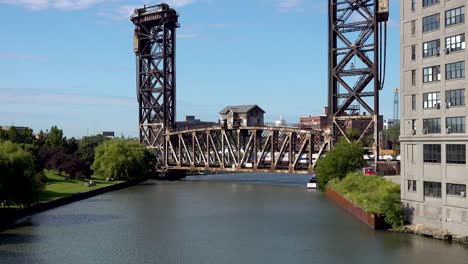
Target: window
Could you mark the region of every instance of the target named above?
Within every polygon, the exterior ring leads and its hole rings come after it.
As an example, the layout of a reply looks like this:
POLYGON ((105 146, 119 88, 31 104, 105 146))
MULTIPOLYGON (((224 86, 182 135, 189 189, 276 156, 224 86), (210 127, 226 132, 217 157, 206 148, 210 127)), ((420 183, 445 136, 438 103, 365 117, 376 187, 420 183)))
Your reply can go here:
POLYGON ((447 183, 446 188, 447 186, 447 195, 451 195, 456 196, 466 197, 466 185, 460 184, 455 184, 447 183))
POLYGON ((440 55, 440 40, 435 40, 431 41, 423 43, 423 57, 427 57, 436 56, 440 55))
POLYGON ((413 94, 411 99, 412 101, 411 100, 412 110, 416 110, 416 96, 417 95, 413 94))
POLYGON ((425 7, 439 3, 439 0, 423 0, 423 7, 425 7))
POLYGON ((426 134, 431 134, 441 133, 441 122, 440 124, 441 119, 439 118, 432 118, 428 119, 423 119, 423 128, 426 134))
POLYGON ((423 96, 423 107, 424 109, 435 108, 440 108, 441 99, 440 98, 440 92, 434 92, 430 93, 424 93, 423 96))
POLYGON ((461 106, 465 105, 465 102, 464 89, 458 89, 456 90, 452 90, 446 91, 446 102, 447 106, 461 106))
POLYGON ((417 190, 416 185, 416 181, 414 180, 408 180, 408 191, 412 192, 416 192, 417 190))
POLYGON ((441 161, 441 145, 439 144, 424 144, 423 149, 423 156, 424 162, 429 163, 440 163, 441 161))
POLYGON ((424 196, 430 197, 441 198, 441 183, 435 182, 424 182, 424 196))
POLYGON ((465 71, 464 73, 465 67, 465 62, 463 61, 459 62, 458 62, 446 64, 446 78, 447 80, 459 78, 464 78, 465 76, 465 71))
POLYGON ((414 20, 412 21, 411 22, 411 35, 414 36, 416 32, 416 21, 414 20))
POLYGON ((439 29, 440 25, 440 14, 438 13, 433 15, 424 17, 423 20, 423 32, 428 32, 439 29))
POLYGON ((413 61, 416 60, 416 45, 412 45, 411 48, 411 58, 413 61))
POLYGON ((446 38, 446 47, 447 51, 455 51, 464 50, 465 48, 465 34, 459 34, 461 35, 457 35, 449 37, 446 38))
POLYGON ((450 133, 465 133, 465 117, 449 117, 447 118, 446 119, 446 124, 447 132, 450 133))
POLYGON ((447 164, 466 164, 466 145, 464 144, 447 144, 446 147, 446 156, 447 164))
POLYGON ((436 81, 440 81, 441 77, 440 70, 440 66, 431 66, 433 67, 429 67, 423 68, 423 81, 424 83, 436 81))
POLYGON ((412 130, 416 131, 416 120, 414 119, 410 122, 413 122, 411 124, 412 130))
POLYGON ((411 75, 412 73, 411 77, 412 81, 412 86, 415 86, 416 84, 416 70, 412 70, 411 75))
POLYGON ((464 6, 449 10, 448 9, 445 13, 445 22, 446 26, 454 25, 456 24, 463 23, 464 21, 464 6))
POLYGON ((416 7, 416 0, 411 0, 411 10, 414 11, 415 11, 416 7))

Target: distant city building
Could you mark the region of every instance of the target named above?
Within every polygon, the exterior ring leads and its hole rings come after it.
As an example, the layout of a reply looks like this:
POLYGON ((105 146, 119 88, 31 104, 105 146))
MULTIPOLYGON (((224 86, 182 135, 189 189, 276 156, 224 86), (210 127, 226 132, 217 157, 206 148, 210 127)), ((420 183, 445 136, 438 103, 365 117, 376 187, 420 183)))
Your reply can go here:
POLYGON ((115 137, 115 135, 114 131, 103 131, 102 134, 104 137, 113 138, 115 137))
POLYGON ((20 133, 27 129, 28 129, 28 127, 16 126, 1 126, 0 129, 6 131, 7 131, 12 127, 13 127, 17 130, 16 131, 20 133))
POLYGON ((324 107, 322 115, 317 115, 313 116, 303 117, 300 118, 299 127, 302 129, 326 130, 327 130, 330 124, 327 114, 328 114, 328 107, 324 107))
POLYGON ((286 126, 286 121, 281 115, 280 119, 275 121, 275 126, 280 127, 286 126))
POLYGON ((176 129, 179 130, 185 130, 194 129, 198 128, 209 127, 217 125, 218 124, 214 122, 202 121, 200 119, 196 119, 195 116, 191 115, 187 115, 185 121, 177 121, 176 124, 176 129))
POLYGON ((240 105, 238 106, 228 106, 219 112, 220 116, 220 121, 221 125, 231 128, 241 126, 264 126, 264 117, 265 111, 257 105, 240 105))
POLYGON ((394 127, 399 124, 399 120, 389 119, 385 120, 384 121, 384 130, 387 130, 393 127, 394 127))
MULTIPOLYGON (((352 129, 357 131, 360 133, 364 133, 365 130, 368 126, 371 121, 370 116, 369 118, 363 119, 355 119, 349 120, 345 127, 348 129, 352 129)), ((383 116, 379 114, 378 121, 378 132, 382 131, 383 129, 383 116)), ((372 134, 374 131, 374 126, 372 126, 368 132, 372 134)), ((365 114, 362 115, 365 116, 365 114)))

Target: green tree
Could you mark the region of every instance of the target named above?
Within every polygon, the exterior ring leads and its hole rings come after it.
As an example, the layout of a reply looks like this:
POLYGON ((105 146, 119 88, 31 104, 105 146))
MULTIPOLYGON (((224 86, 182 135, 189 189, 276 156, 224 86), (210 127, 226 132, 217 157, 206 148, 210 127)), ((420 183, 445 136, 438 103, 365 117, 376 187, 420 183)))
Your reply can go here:
POLYGON ((14 143, 19 141, 19 137, 18 133, 15 127, 14 126, 10 126, 7 133, 8 136, 8 140, 14 143))
POLYGON ((94 136, 85 137, 79 142, 78 149, 78 154, 82 160, 91 166, 93 164, 95 156, 95 151, 98 146, 108 139, 102 135, 98 135, 94 136))
POLYGON ((316 169, 318 179, 319 189, 324 190, 326 186, 329 181, 335 178, 341 179, 345 177, 348 173, 352 172, 359 168, 361 168, 365 165, 365 161, 363 157, 364 153, 364 149, 359 143, 355 142, 348 143, 345 139, 341 139, 335 146, 335 148, 329 152, 323 157, 318 160, 317 164, 316 169))
POLYGON ((388 141, 392 142, 392 146, 393 150, 400 150, 399 138, 400 136, 400 124, 399 124, 392 127, 385 131, 386 136, 388 141))
POLYGON ((45 143, 46 137, 45 133, 41 130, 40 131, 37 135, 37 139, 36 141, 39 146, 43 146, 45 143))
POLYGON ((36 178, 37 175, 34 166, 33 156, 28 152, 24 150, 17 145, 11 142, 0 143, 0 201, 5 202, 8 204, 15 204, 27 206, 37 201, 39 188, 36 178))
POLYGON ((66 138, 64 138, 62 130, 57 128, 57 126, 52 126, 50 130, 49 134, 45 140, 45 146, 52 147, 62 147, 66 145, 66 138))
POLYGON ((100 178, 104 179, 108 177, 120 180, 124 180, 132 178, 137 178, 144 177, 147 173, 147 165, 145 161, 146 151, 147 151, 144 145, 138 143, 132 140, 112 139, 114 140, 107 140, 96 149, 95 160, 91 168, 94 172, 94 175, 100 178))
POLYGON ((30 144, 34 144, 36 140, 33 130, 30 128, 26 128, 21 134, 21 142, 19 143, 30 144))
POLYGON ((359 139, 361 136, 361 134, 359 130, 354 128, 349 128, 351 129, 347 129, 346 134, 347 132, 348 137, 351 141, 355 141, 359 140, 359 139))

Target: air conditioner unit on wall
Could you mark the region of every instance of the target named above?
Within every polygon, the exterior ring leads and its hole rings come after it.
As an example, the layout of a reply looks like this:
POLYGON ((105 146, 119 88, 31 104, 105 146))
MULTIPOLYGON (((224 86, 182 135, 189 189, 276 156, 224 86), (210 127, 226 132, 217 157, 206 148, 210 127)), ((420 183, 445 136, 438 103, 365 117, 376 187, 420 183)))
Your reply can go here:
POLYGON ((446 134, 450 134, 451 133, 451 129, 452 128, 448 127, 446 129, 446 134))
POLYGON ((428 129, 423 129, 422 133, 423 131, 423 134, 428 134, 428 129))
POLYGON ((414 135, 416 134, 416 130, 412 129, 414 130, 411 130, 411 134, 414 135))

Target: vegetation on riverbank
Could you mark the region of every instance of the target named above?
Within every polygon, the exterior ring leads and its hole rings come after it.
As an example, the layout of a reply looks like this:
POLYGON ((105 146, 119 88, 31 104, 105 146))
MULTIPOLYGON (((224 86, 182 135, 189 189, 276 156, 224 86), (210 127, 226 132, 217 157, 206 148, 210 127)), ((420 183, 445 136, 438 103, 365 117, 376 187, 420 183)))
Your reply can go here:
POLYGON ((385 218, 385 222, 395 228, 399 227, 403 225, 403 215, 400 198, 400 186, 381 177, 365 175, 361 173, 349 173, 345 178, 341 179, 336 178, 328 182, 327 187, 340 194, 357 206, 362 208, 369 213, 383 215, 385 218))
POLYGON ((27 207, 39 202, 66 196, 114 184, 113 180, 125 180, 144 177, 148 174, 153 173, 151 163, 155 159, 154 154, 143 145, 134 140, 128 139, 109 139, 101 135, 87 137, 78 140, 74 138, 68 139, 63 135, 63 131, 53 125, 49 131, 34 134, 33 129, 9 127, 7 131, 0 129, 0 207, 27 207), (91 180, 94 184, 84 185, 91 180))
POLYGON ((316 170, 318 181, 319 189, 323 191, 329 181, 336 178, 341 179, 345 177, 348 173, 353 172, 357 169, 361 168, 365 165, 365 161, 363 157, 364 151, 363 146, 355 141, 349 143, 342 138, 335 146, 335 148, 327 153, 324 157, 320 158, 317 163, 316 170))
POLYGON ((43 202, 64 197, 75 194, 97 189, 115 184, 122 182, 122 181, 107 182, 98 178, 92 177, 88 180, 70 179, 64 175, 56 171, 50 170, 52 171, 45 171, 45 175, 47 178, 47 184, 44 189, 40 192, 39 197, 39 202, 43 202), (93 186, 84 186, 87 181, 91 180, 96 184, 93 186))

